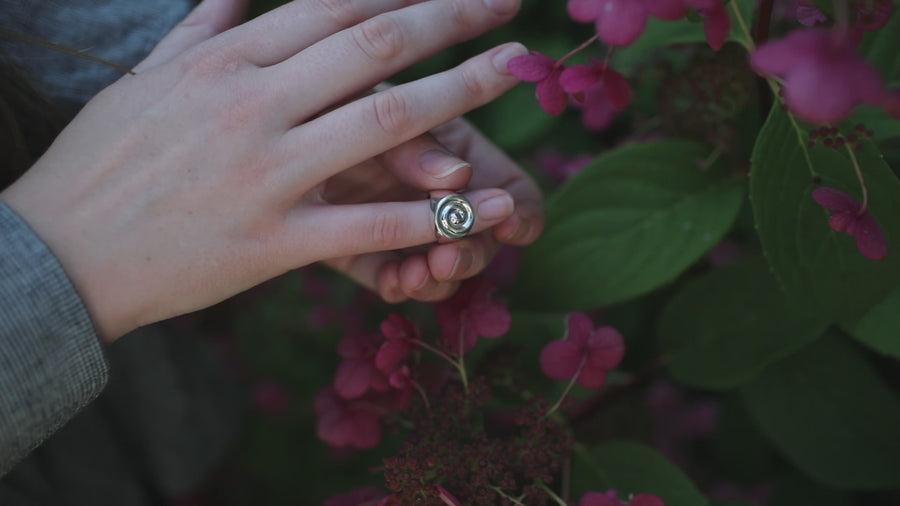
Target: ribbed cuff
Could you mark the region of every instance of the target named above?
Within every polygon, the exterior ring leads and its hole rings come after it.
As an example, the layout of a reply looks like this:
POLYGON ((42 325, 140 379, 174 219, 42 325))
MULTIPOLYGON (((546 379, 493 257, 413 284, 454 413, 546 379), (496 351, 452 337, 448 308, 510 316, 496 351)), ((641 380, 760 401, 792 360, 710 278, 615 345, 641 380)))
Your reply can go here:
POLYGON ((108 370, 101 345, 85 307, 58 261, 26 223, 0 201, 0 477, 98 395, 107 383, 108 370))

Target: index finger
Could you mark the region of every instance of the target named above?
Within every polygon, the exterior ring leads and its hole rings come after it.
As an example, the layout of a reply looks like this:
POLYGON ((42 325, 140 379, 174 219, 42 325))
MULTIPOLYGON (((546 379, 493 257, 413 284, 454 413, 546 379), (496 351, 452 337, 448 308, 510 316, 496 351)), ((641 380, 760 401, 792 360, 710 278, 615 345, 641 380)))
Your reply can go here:
POLYGON ((469 188, 503 188, 512 195, 517 208, 511 217, 493 228, 493 237, 502 243, 514 245, 526 245, 536 240, 543 230, 545 221, 542 191, 530 176, 526 173, 507 155, 487 139, 473 126, 461 117, 433 129, 432 133, 439 142, 461 158, 472 163, 472 175, 469 188))

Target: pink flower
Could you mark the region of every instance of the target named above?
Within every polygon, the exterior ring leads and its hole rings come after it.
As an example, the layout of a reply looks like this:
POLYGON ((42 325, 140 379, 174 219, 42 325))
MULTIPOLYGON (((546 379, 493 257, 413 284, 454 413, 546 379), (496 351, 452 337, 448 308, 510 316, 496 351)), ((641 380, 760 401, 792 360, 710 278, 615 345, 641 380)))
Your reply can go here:
POLYGON ((887 256, 887 245, 883 234, 874 218, 857 202, 845 193, 833 188, 824 187, 813 190, 812 196, 816 203, 834 212, 829 219, 829 224, 833 231, 844 232, 856 239, 858 249, 862 255, 871 260, 881 260, 887 256))
POLYGON ((539 103, 545 112, 552 115, 561 114, 565 109, 569 99, 558 82, 564 67, 551 58, 536 51, 531 51, 530 55, 523 55, 512 58, 508 64, 508 70, 513 76, 528 82, 537 82, 536 93, 539 103))
POLYGON ((784 81, 783 92, 788 109, 802 119, 813 123, 826 124, 836 123, 850 113, 855 106, 863 103, 887 106, 890 112, 897 114, 893 107, 898 99, 896 94, 886 90, 876 70, 859 56, 855 49, 860 37, 828 29, 802 29, 790 33, 783 39, 766 44, 757 49, 751 57, 751 64, 756 72, 765 75, 781 77, 784 81))
POLYGON ((656 496, 649 494, 639 494, 633 497, 627 503, 620 500, 617 492, 611 489, 603 493, 597 492, 588 492, 583 495, 579 501, 578 506, 665 506, 663 502, 656 496))
POLYGON ((473 348, 479 336, 490 338, 500 337, 508 331, 511 323, 511 316, 507 308, 500 303, 492 300, 492 296, 495 289, 494 285, 483 276, 466 280, 453 297, 436 305, 435 317, 441 329, 445 347, 453 353, 465 353, 473 348))
POLYGON ((389 389, 387 378, 376 366, 375 361, 380 348, 385 341, 384 337, 379 334, 360 334, 350 334, 342 339, 338 346, 338 354, 344 359, 339 365, 335 374, 334 386, 337 393, 346 399, 359 398, 371 389, 382 392, 389 389))
POLYGON ((362 487, 346 493, 333 496, 326 501, 322 506, 359 506, 371 504, 374 506, 379 501, 385 497, 385 493, 375 487, 369 486, 362 487))
POLYGON ((594 59, 592 64, 574 66, 565 70, 559 80, 565 91, 572 94, 576 104, 582 107, 582 122, 589 129, 596 131, 603 131, 609 126, 616 114, 625 109, 630 104, 632 97, 632 92, 626 80, 620 73, 607 68, 606 64, 594 59))
POLYGON ((317 431, 318 437, 333 447, 352 447, 360 449, 367 449, 375 447, 381 439, 380 415, 370 405, 346 400, 337 394, 334 389, 329 387, 321 391, 317 396, 314 403, 314 410, 318 416, 317 431))
POLYGON ((607 372, 617 366, 622 360, 624 353, 624 345, 621 335, 612 327, 600 327, 595 330, 589 317, 583 313, 573 313, 568 316, 566 335, 564 339, 550 342, 543 349, 540 355, 540 365, 543 372, 552 379, 561 380, 570 379, 577 376, 576 383, 584 388, 593 389, 600 388, 605 381, 607 372))
POLYGON ((684 0, 685 4, 690 7, 696 9, 698 14, 704 19, 704 29, 708 43, 713 50, 717 51, 721 49, 727 38, 731 28, 731 22, 724 3, 720 0, 684 0))
POLYGON ((855 0, 854 7, 856 17, 854 26, 858 29, 865 31, 876 31, 884 27, 887 23, 893 11, 893 0, 855 0))
POLYGON ((568 13, 573 20, 581 22, 594 22, 597 33, 601 41, 610 46, 624 47, 629 45, 639 38, 646 26, 648 13, 643 0, 569 0, 567 6, 568 13))
POLYGON ((375 367, 386 375, 391 375, 410 354, 413 340, 417 339, 418 332, 413 323, 397 314, 392 313, 381 324, 381 331, 386 340, 376 354, 375 359, 375 367))

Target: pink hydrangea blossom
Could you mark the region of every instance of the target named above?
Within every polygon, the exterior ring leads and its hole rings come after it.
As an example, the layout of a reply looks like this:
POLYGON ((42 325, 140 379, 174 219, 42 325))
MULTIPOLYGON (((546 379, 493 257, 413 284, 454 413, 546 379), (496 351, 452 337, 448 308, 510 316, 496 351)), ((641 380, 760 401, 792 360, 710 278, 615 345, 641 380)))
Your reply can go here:
POLYGON ((380 349, 385 340, 381 334, 363 333, 356 333, 344 337, 338 345, 338 354, 344 359, 339 365, 335 374, 334 386, 337 393, 346 399, 359 398, 371 389, 381 392, 388 391, 389 387, 386 375, 376 367, 375 360, 380 349))
POLYGON ((584 388, 593 389, 600 388, 605 381, 607 372, 619 365, 624 355, 624 344, 621 335, 612 327, 600 327, 595 330, 590 317, 583 313, 571 313, 567 320, 567 329, 565 339, 549 342, 540 353, 540 365, 543 372, 552 379, 561 380, 570 379, 577 376, 576 383, 584 388))
POLYGON ((725 4, 720 0, 684 0, 685 4, 689 7, 696 9, 697 13, 704 19, 704 30, 708 43, 713 50, 717 51, 721 49, 728 37, 731 27, 731 22, 725 4))
POLYGON ((719 50, 727 38, 730 28, 730 19, 724 4, 719 0, 568 0, 567 11, 573 20, 581 22, 594 22, 598 38, 609 46, 618 47, 628 46, 638 39, 646 27, 648 17, 652 16, 667 20, 676 20, 685 16, 689 9, 695 9, 704 20, 704 27, 709 44, 714 50, 719 50))
POLYGON ((499 302, 493 300, 494 284, 484 277, 475 277, 464 282, 453 297, 437 304, 435 310, 435 317, 441 329, 445 348, 454 353, 467 352, 473 348, 479 336, 487 338, 500 337, 508 331, 511 323, 511 316, 507 308, 499 302))
POLYGON ((816 203, 829 210, 834 211, 829 220, 829 225, 834 231, 845 232, 856 239, 857 247, 861 254, 871 260, 881 260, 887 256, 887 245, 883 234, 877 222, 863 206, 845 193, 833 188, 824 187, 813 190, 812 196, 816 203))
POLYGON ((537 98, 542 109, 549 114, 554 115, 561 114, 565 109, 569 99, 560 84, 559 79, 564 69, 563 65, 559 64, 550 57, 536 51, 532 51, 527 55, 517 56, 509 61, 507 68, 512 75, 524 81, 537 83, 536 92, 537 98))
POLYGON ((646 8, 643 0, 569 0, 567 6, 568 13, 573 20, 581 22, 594 22, 599 39, 609 46, 620 47, 628 46, 640 37, 645 29, 649 13, 646 8))
POLYGON ((789 111, 805 121, 820 124, 830 124, 837 123, 851 112, 854 107, 860 104, 883 105, 892 113, 898 99, 897 94, 886 89, 877 71, 857 54, 856 47, 860 37, 846 31, 830 29, 801 29, 790 33, 783 39, 765 44, 757 49, 751 57, 751 64, 756 72, 764 75, 780 77, 783 81, 783 95, 789 111))
POLYGON ((561 76, 560 81, 565 91, 572 94, 575 104, 582 108, 582 121, 586 128, 596 131, 603 131, 609 126, 615 116, 629 105, 632 99, 632 91, 626 79, 620 73, 608 68, 606 64, 594 59, 592 64, 574 66, 565 70, 561 76))
POLYGON ((314 404, 314 410, 318 416, 317 431, 318 437, 330 445, 337 448, 350 447, 361 449, 367 449, 375 447, 381 439, 380 414, 367 403, 349 401, 341 396, 332 388, 326 388, 317 395, 314 404))
POLYGON ((377 352, 375 358, 375 367, 384 374, 390 375, 396 371, 403 360, 407 358, 411 352, 413 341, 418 338, 418 332, 414 324, 396 313, 392 313, 381 324, 381 331, 386 340, 377 352))

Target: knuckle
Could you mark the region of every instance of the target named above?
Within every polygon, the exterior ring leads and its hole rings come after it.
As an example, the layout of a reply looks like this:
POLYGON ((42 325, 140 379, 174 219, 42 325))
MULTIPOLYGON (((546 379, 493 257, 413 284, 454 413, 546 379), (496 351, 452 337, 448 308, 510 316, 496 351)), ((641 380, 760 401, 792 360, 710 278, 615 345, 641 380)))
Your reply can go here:
POLYGON ((460 68, 460 79, 465 90, 469 96, 479 99, 487 94, 490 88, 483 73, 476 67, 472 65, 467 65, 460 68))
POLYGON ((403 50, 403 33, 402 28, 395 18, 389 15, 379 15, 360 24, 352 31, 353 40, 362 52, 375 61, 387 61, 397 56, 403 50))
POLYGON ((354 0, 316 0, 320 6, 336 25, 342 27, 347 27, 357 22, 360 16, 355 4, 354 0))
POLYGON ((455 0, 450 3, 449 7, 452 11, 451 20, 455 26, 468 32, 472 27, 477 25, 476 23, 477 19, 473 14, 469 6, 471 4, 461 0, 455 0))
POLYGON ((403 231, 400 221, 396 215, 381 214, 376 217, 371 229, 371 234, 372 244, 379 249, 396 249, 399 240, 401 239, 403 231))
POLYGON ((374 119, 379 128, 388 136, 402 136, 407 129, 410 119, 409 104, 402 96, 393 90, 386 90, 372 96, 372 103, 374 119))

